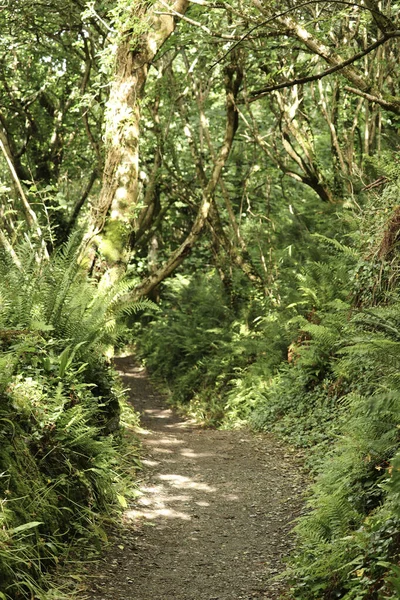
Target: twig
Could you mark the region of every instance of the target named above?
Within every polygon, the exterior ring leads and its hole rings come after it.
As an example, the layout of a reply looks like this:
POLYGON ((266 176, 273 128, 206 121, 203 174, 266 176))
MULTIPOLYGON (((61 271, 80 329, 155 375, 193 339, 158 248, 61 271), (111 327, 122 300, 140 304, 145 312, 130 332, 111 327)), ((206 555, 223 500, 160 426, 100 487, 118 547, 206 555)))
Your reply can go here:
MULTIPOLYGON (((307 0, 307 1, 296 5, 280 13, 276 14, 264 21, 260 23, 255 25, 247 32, 242 37, 237 43, 233 44, 231 48, 219 59, 210 67, 210 71, 211 70, 222 61, 241 43, 256 29, 264 26, 288 14, 293 11, 298 9, 312 4, 316 4, 319 0, 307 0)), ((367 10, 372 13, 378 12, 373 9, 368 8, 359 4, 345 1, 346 0, 334 0, 331 4, 340 4, 352 7, 357 7, 364 10, 367 10)))
POLYGON ((264 96, 270 92, 314 81, 320 80, 326 76, 341 70, 351 64, 368 54, 383 44, 390 39, 396 37, 400 37, 400 31, 394 31, 396 32, 391 32, 383 36, 364 50, 354 55, 350 58, 318 74, 293 79, 289 81, 273 85, 251 92, 251 97, 248 101, 252 102, 264 96))

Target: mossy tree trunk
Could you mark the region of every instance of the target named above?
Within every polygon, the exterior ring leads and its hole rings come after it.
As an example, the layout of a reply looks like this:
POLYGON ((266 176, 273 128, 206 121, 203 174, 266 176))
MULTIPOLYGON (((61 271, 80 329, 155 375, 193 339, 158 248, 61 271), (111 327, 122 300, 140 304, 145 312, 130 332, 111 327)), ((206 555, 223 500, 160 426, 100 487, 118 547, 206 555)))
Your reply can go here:
POLYGON ((145 31, 140 34, 133 32, 124 33, 118 46, 115 61, 115 75, 111 87, 106 112, 105 159, 101 194, 93 207, 93 228, 96 233, 102 229, 109 212, 111 218, 129 224, 132 212, 137 203, 138 195, 139 133, 141 111, 140 106, 150 65, 158 51, 175 29, 175 13, 184 14, 189 4, 189 0, 176 0, 169 11, 164 2, 157 1, 149 8, 142 4, 140 8, 135 1, 132 5, 132 11, 146 23, 145 31))

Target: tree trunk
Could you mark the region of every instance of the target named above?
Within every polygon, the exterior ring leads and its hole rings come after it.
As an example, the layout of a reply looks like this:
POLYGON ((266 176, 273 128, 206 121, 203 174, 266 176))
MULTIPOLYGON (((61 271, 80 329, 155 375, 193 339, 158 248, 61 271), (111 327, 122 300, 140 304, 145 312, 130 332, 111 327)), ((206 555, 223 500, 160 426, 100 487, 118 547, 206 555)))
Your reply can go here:
MULTIPOLYGON (((93 225, 95 233, 101 231, 110 210, 112 219, 117 219, 129 224, 131 214, 137 203, 138 197, 139 126, 140 120, 140 105, 150 64, 160 48, 175 29, 175 17, 166 10, 164 2, 156 1, 150 9, 141 9, 143 22, 147 23, 146 31, 136 40, 134 32, 124 33, 117 49, 115 75, 111 88, 106 113, 106 151, 101 194, 93 207, 93 225)), ((187 8, 190 0, 175 0, 171 6, 171 11, 183 14, 187 8)), ((137 18, 138 9, 133 1, 133 9, 137 18)))

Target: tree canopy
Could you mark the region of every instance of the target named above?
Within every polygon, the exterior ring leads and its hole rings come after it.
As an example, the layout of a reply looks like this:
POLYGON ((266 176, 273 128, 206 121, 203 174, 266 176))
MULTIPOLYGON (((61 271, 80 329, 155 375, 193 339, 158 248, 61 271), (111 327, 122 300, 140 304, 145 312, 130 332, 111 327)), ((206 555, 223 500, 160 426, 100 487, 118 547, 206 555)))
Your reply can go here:
POLYGON ((289 208, 283 196, 294 193, 292 211, 299 211, 297 196, 323 212, 354 198, 354 193, 373 182, 369 158, 396 146, 399 105, 396 72, 399 34, 396 3, 306 2, 286 3, 239 2, 121 2, 11 3, 2 7, 3 26, 1 136, 5 172, 6 206, 12 204, 17 212, 3 210, 10 234, 22 213, 31 228, 28 203, 43 225, 51 225, 52 244, 63 242, 79 222, 89 228, 89 238, 102 231, 102 245, 112 248, 126 266, 140 262, 144 280, 138 283, 138 294, 147 294, 180 265, 204 233, 218 262, 223 254, 257 286, 266 289, 271 273, 264 255, 273 249, 269 232, 256 252, 249 247, 250 230, 273 227, 289 208))

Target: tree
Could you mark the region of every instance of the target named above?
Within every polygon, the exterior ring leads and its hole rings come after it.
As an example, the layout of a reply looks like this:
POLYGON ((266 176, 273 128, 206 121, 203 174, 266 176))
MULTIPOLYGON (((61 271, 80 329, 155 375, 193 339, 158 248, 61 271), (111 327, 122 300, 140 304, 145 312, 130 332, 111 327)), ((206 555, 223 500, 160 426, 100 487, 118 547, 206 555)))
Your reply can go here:
MULTIPOLYGON (((41 215, 42 226, 49 220, 52 227, 52 235, 54 243, 64 240, 70 231, 101 170, 102 159, 100 145, 102 117, 97 107, 103 102, 102 79, 96 55, 104 45, 108 33, 94 20, 85 18, 79 2, 60 3, 55 0, 43 6, 30 2, 10 2, 4 5, 0 12, 1 39, 0 136, 7 157, 24 189, 24 195, 41 215)), ((19 211, 21 193, 13 193, 12 206, 19 211)), ((6 219, 11 228, 13 219, 9 212, 6 219)))
POLYGON ((148 72, 151 62, 161 47, 175 29, 175 20, 174 13, 183 14, 187 8, 190 0, 175 0, 171 7, 160 1, 150 6, 142 0, 130 2, 127 14, 119 25, 118 39, 116 45, 115 72, 107 104, 105 137, 106 141, 106 152, 101 192, 94 206, 94 221, 95 231, 100 231, 103 227, 110 209, 111 217, 130 224, 131 214, 138 200, 139 141, 140 123, 140 104, 142 100, 148 72))
POLYGON ((29 214, 28 205, 37 213, 42 228, 48 218, 53 226, 53 244, 60 242, 90 211, 92 223, 88 239, 106 226, 101 239, 120 237, 116 261, 124 254, 124 263, 141 264, 137 294, 147 293, 175 270, 197 245, 204 260, 212 259, 227 284, 236 268, 255 286, 264 290, 275 268, 271 257, 278 242, 274 227, 298 209, 286 197, 302 196, 312 204, 321 199, 327 212, 368 183, 368 158, 397 143, 398 82, 393 72, 398 59, 396 6, 368 1, 363 6, 336 1, 325 3, 264 3, 254 0, 210 6, 184 0, 170 4, 161 0, 154 3, 123 1, 82 4, 77 0, 69 0, 68 7, 52 0, 44 12, 33 4, 18 3, 0 14, 12 24, 3 44, 17 37, 17 26, 24 31, 11 55, 4 54, 2 139, 5 156, 18 176, 9 176, 7 183, 16 186, 12 194, 16 213, 3 211, 9 234, 16 236, 15 215, 29 214), (231 69, 235 69, 232 106, 226 113, 224 80, 231 69), (12 59, 21 67, 14 75, 12 59), (35 16, 24 30, 29 14, 35 16), (39 40, 32 55, 33 39, 39 40), (257 230, 257 244, 251 238, 257 230))

